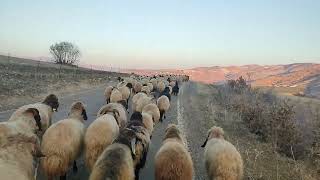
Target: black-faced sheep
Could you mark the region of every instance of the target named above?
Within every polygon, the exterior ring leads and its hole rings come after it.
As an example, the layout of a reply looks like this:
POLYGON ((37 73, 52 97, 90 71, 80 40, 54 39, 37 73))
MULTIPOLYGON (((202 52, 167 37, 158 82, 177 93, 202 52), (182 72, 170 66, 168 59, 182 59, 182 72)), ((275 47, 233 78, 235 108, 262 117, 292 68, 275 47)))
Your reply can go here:
MULTIPOLYGON (((58 110, 59 104, 58 99, 54 94, 50 94, 45 98, 43 102, 39 103, 31 104, 23 106, 17 109, 11 116, 8 121, 14 121, 21 116, 23 112, 24 112, 29 108, 34 108, 38 110, 40 115, 42 128, 43 132, 51 125, 53 112, 58 110)), ((40 136, 42 135, 41 133, 40 136)))
POLYGON ((178 95, 179 91, 179 87, 178 82, 177 80, 176 82, 172 89, 173 93, 173 95, 178 95))
MULTIPOLYGON (((111 144, 119 134, 119 126, 117 121, 114 116, 116 115, 109 114, 105 114, 101 116, 100 116, 94 121, 93 121, 87 129, 86 132, 84 140, 85 150, 85 161, 88 169, 91 171, 94 164, 105 148, 111 144)), ((119 112, 114 112, 117 113, 119 112)))
POLYGON ((166 118, 165 113, 169 110, 170 106, 170 102, 168 97, 164 95, 160 97, 159 97, 157 101, 157 105, 159 109, 160 113, 160 122, 164 121, 163 120, 163 118, 166 118))
POLYGON ((205 159, 205 163, 207 174, 210 180, 222 179, 229 180, 241 180, 243 176, 243 162, 240 154, 234 146, 229 142, 224 139, 224 132, 222 128, 213 126, 209 131, 206 139, 202 147, 205 147, 204 157, 205 159))
POLYGON ((47 156, 41 160, 41 164, 44 171, 49 180, 55 176, 60 176, 60 178, 65 179, 69 167, 73 162, 73 169, 75 172, 77 171, 76 160, 81 154, 85 130, 84 121, 82 120, 87 120, 87 115, 83 103, 79 102, 76 102, 72 104, 70 112, 67 119, 61 120, 49 127, 43 136, 41 147, 42 152, 47 156))
POLYGON ((157 153, 155 157, 155 180, 193 180, 193 164, 190 153, 187 150, 184 144, 179 130, 176 125, 169 124, 166 130, 164 139, 161 147, 157 153))
POLYGON ((160 96, 163 96, 164 95, 168 97, 170 102, 171 100, 170 88, 168 86, 166 87, 165 88, 160 94, 160 96))

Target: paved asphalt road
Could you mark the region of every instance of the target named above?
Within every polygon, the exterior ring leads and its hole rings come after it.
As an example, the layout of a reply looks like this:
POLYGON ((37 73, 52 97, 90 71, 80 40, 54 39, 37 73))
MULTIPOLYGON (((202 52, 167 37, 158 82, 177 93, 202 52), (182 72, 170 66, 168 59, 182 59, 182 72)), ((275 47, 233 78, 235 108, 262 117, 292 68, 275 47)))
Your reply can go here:
MULTIPOLYGON (((164 122, 156 125, 154 132, 152 136, 151 143, 147 158, 146 166, 140 172, 140 180, 154 180, 154 157, 156 153, 160 147, 162 143, 162 139, 166 128, 169 123, 174 123, 179 125, 183 131, 188 129, 188 127, 184 127, 184 124, 189 124, 184 121, 193 121, 194 119, 188 120, 188 116, 184 115, 184 101, 191 99, 193 95, 188 92, 196 93, 194 89, 196 87, 195 83, 184 83, 181 87, 181 92, 178 97, 172 95, 171 105, 170 109, 164 122), (192 91, 186 90, 186 87, 191 89, 192 91)), ((81 100, 86 104, 88 119, 85 123, 87 127, 96 117, 96 114, 100 107, 105 104, 104 95, 103 97, 104 86, 99 88, 90 90, 82 92, 72 95, 66 95, 60 98, 60 104, 59 111, 54 114, 53 118, 53 122, 66 118, 71 104, 75 101, 81 100)), ((196 175, 195 179, 204 179, 203 176, 198 174, 199 171, 197 169, 199 166, 202 170, 200 171, 203 175, 203 169, 201 158, 202 152, 200 148, 198 148, 199 140, 196 136, 197 139, 190 141, 198 143, 193 147, 187 142, 190 150, 199 149, 192 152, 192 156, 196 164, 194 165, 196 169, 196 175)), ((78 180, 88 180, 89 174, 86 168, 82 156, 77 162, 79 171, 75 174, 70 170, 67 175, 67 179, 78 180)), ((13 111, 7 111, 3 112, 0 112, 0 121, 3 121, 9 118, 13 111)), ((42 180, 46 179, 40 169, 37 179, 42 180)), ((194 125, 190 129, 191 133, 193 131, 197 131, 197 123, 191 123, 194 125)))

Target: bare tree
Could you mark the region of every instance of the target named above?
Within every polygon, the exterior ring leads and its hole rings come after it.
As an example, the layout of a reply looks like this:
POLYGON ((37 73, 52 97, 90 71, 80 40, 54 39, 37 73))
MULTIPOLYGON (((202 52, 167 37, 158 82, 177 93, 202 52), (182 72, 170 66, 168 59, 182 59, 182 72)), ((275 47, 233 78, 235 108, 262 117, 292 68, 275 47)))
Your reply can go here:
POLYGON ((50 52, 53 56, 53 61, 58 64, 66 64, 73 65, 77 62, 78 62, 81 55, 80 51, 77 46, 69 42, 61 42, 50 46, 50 52))

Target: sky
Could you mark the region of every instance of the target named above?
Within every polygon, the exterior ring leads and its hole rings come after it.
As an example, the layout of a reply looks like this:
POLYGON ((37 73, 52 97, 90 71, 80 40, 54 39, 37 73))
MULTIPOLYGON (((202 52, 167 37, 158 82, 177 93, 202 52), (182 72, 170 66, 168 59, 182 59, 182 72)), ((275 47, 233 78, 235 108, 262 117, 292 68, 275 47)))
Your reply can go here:
POLYGON ((57 42, 69 41, 77 45, 82 53, 81 64, 92 64, 96 66, 108 66, 124 68, 186 68, 202 66, 260 64, 284 64, 302 62, 309 62, 320 63, 320 0, 314 0, 191 0, 116 0, 112 1, 100 0, 83 1, 79 0, 0 0, 0 54, 9 54, 13 56, 36 58, 50 57, 49 46, 57 42))

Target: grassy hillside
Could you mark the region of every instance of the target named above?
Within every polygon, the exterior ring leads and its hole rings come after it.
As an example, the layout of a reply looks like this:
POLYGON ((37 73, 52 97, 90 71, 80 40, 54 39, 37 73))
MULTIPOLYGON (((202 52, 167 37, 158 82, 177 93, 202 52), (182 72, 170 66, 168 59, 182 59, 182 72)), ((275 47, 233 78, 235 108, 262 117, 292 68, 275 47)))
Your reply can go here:
POLYGON ((6 108, 12 108, 7 103, 12 104, 13 99, 19 99, 20 96, 27 100, 30 97, 36 97, 49 92, 61 92, 67 89, 70 91, 74 91, 86 87, 92 87, 97 86, 102 83, 114 79, 120 74, 118 73, 94 70, 73 66, 59 65, 47 62, 37 61, 29 59, 16 58, 14 57, 0 56, 0 110, 6 108))

